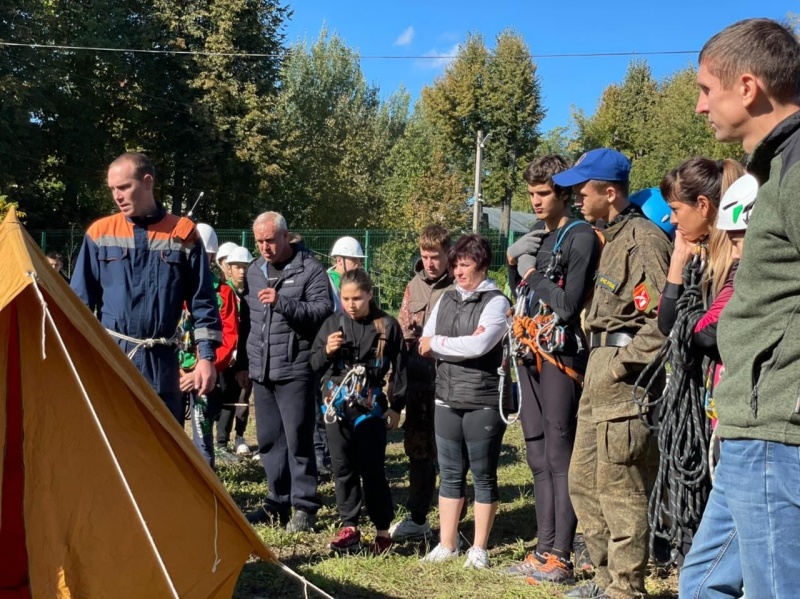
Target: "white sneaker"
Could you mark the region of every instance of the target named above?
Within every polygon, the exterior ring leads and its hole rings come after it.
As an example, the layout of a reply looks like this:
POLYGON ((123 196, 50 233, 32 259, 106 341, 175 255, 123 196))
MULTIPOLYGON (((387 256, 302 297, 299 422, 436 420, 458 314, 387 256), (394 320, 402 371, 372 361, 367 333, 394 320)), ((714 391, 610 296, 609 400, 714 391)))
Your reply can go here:
POLYGON ((449 550, 440 543, 420 560, 422 561, 439 563, 451 559, 459 557, 459 550, 449 550))
POLYGON ((409 540, 423 539, 427 540, 431 538, 433 534, 427 521, 422 524, 417 524, 409 516, 404 519, 393 524, 389 530, 390 537, 396 542, 401 542, 409 540))
POLYGON ((489 557, 486 550, 476 546, 472 546, 467 553, 467 557, 464 563, 464 568, 472 568, 483 569, 489 567, 489 557))
POLYGON ((237 436, 235 440, 235 451, 237 455, 247 455, 251 453, 250 447, 249 446, 243 437, 237 436))

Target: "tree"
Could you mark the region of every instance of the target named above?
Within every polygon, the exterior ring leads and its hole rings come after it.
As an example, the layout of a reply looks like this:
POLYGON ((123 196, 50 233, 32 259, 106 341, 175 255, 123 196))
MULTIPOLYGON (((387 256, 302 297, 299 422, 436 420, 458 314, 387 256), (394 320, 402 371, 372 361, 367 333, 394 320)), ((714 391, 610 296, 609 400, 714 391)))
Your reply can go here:
POLYGON ((386 178, 382 191, 386 204, 385 219, 377 224, 383 227, 414 231, 418 231, 425 225, 436 222, 450 229, 464 226, 466 218, 466 204, 462 185, 457 175, 451 169, 442 140, 424 113, 422 105, 418 104, 417 109, 409 121, 402 136, 390 152, 386 160, 386 178))
POLYGON ((293 227, 344 227, 365 226, 380 219, 383 203, 379 193, 383 161, 404 129, 408 106, 408 95, 402 88, 384 104, 380 102, 378 88, 367 84, 362 74, 358 55, 337 35, 323 29, 315 43, 299 42, 291 47, 281 74, 281 93, 277 109, 280 142, 287 150, 281 167, 285 174, 272 202, 290 215, 293 227))
POLYGON ((582 111, 573 111, 577 136, 570 146, 571 150, 581 153, 599 147, 611 147, 632 159, 631 188, 635 190, 658 185, 667 171, 693 156, 701 155, 713 158, 735 157, 740 153, 737 147, 717 142, 706 120, 693 112, 697 99, 696 72, 690 66, 660 81, 655 81, 646 62, 635 61, 630 64, 623 83, 610 85, 603 91, 596 113, 588 118, 582 111))
POLYGON ((479 34, 469 35, 454 61, 433 85, 422 90, 422 100, 434 126, 440 130, 454 163, 454 167, 465 186, 470 186, 475 159, 474 152, 476 131, 493 135, 486 145, 484 165, 486 173, 483 184, 483 195, 488 204, 500 201, 503 211, 501 235, 508 236, 512 196, 522 187, 521 172, 533 156, 539 139, 539 125, 544 116, 535 64, 526 45, 520 36, 510 31, 504 31, 497 38, 495 48, 489 52, 479 34))
POLYGON ((16 41, 79 46, 201 52, 189 55, 106 52, 41 48, 0 54, 0 79, 21 98, 0 108, 0 131, 11 129, 10 145, 23 148, 27 169, 19 164, 0 166, 0 185, 15 185, 14 198, 28 210, 31 226, 47 227, 55 223, 80 226, 113 207, 104 188, 105 169, 112 158, 126 150, 147 151, 157 167, 157 196, 174 212, 183 212, 202 189, 208 197, 198 214, 212 221, 240 222, 267 193, 276 161, 271 122, 283 38, 280 28, 289 11, 276 0, 179 0, 175 2, 133 0, 122 5, 109 1, 59 3, 24 1, 7 18, 0 8, 0 28, 16 41), (265 54, 258 60, 203 52, 240 52, 265 54))

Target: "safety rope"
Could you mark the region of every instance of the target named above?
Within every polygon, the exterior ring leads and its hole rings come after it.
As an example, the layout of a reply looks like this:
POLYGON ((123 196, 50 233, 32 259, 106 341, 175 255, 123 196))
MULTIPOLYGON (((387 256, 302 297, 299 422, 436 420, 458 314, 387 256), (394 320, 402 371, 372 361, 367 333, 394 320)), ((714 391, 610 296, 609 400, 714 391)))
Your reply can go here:
POLYGON ((698 250, 683 271, 684 290, 676 305, 677 318, 668 337, 651 363, 646 366, 639 376, 633 390, 633 400, 638 405, 640 419, 658 434, 659 466, 648 509, 651 555, 657 537, 665 539, 678 551, 683 547, 684 535, 697 530, 711 489, 709 450, 712 430, 705 408, 705 374, 708 366, 698 356, 693 343, 694 328, 706 311, 703 299, 702 282, 706 264, 703 248, 698 250), (647 398, 658 386, 667 372, 667 365, 670 369, 666 385, 658 398, 653 400, 647 398))
POLYGON ((341 416, 334 404, 340 399, 345 405, 352 405, 356 403, 361 403, 361 391, 367 388, 367 370, 365 364, 355 364, 347 373, 342 381, 324 400, 326 408, 323 418, 327 424, 333 424, 342 417, 341 416))
POLYGON ((106 329, 109 334, 113 337, 134 344, 133 349, 127 353, 128 359, 132 359, 141 348, 150 349, 158 345, 171 346, 177 346, 180 340, 179 334, 177 334, 171 338, 160 337, 160 338, 139 339, 125 335, 110 329, 106 329))

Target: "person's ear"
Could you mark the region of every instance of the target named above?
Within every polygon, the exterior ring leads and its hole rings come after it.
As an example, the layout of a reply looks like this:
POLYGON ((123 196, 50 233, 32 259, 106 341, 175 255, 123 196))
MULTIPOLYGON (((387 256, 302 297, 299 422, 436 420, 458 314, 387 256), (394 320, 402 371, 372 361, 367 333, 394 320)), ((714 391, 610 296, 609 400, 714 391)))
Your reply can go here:
POLYGON ((741 98, 742 104, 745 108, 753 105, 757 101, 759 94, 764 94, 764 88, 760 79, 751 73, 745 73, 739 76, 735 85, 741 98))

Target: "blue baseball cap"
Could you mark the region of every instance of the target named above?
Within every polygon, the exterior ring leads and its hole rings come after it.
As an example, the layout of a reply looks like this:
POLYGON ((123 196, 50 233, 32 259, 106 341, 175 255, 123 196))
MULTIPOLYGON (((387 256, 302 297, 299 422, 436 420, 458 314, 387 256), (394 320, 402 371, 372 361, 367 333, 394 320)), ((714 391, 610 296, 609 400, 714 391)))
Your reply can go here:
POLYGON ((671 214, 671 209, 658 188, 646 188, 635 193, 629 197, 630 202, 640 207, 645 216, 663 230, 668 236, 673 237, 675 229, 675 225, 670 222, 671 214))
POLYGON ((563 187, 569 187, 593 180, 615 182, 628 182, 631 164, 627 157, 615 150, 604 148, 599 148, 585 153, 581 156, 573 167, 553 176, 554 183, 563 187))

